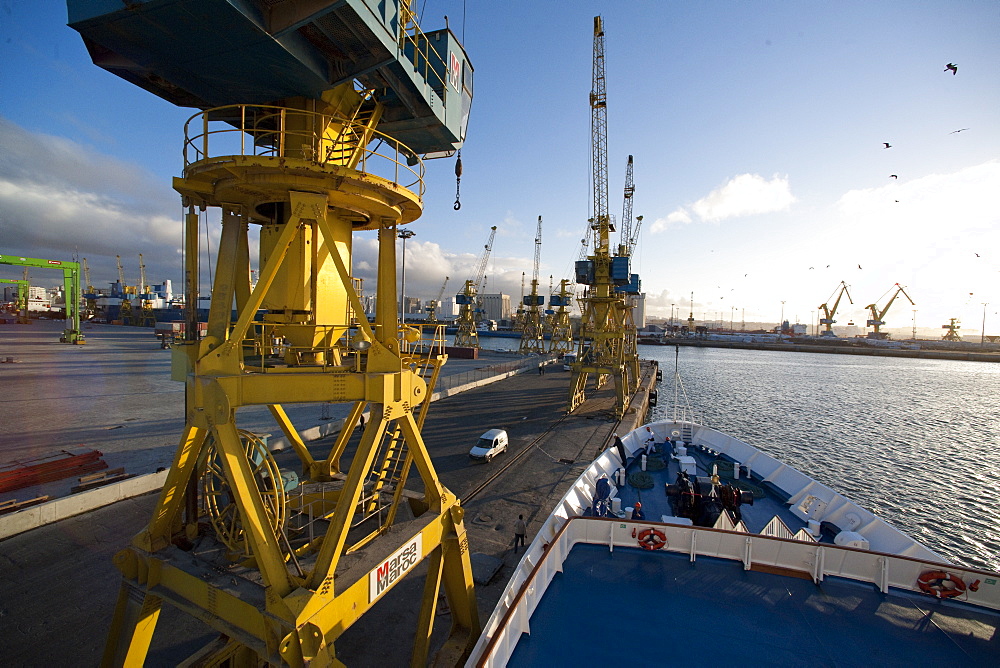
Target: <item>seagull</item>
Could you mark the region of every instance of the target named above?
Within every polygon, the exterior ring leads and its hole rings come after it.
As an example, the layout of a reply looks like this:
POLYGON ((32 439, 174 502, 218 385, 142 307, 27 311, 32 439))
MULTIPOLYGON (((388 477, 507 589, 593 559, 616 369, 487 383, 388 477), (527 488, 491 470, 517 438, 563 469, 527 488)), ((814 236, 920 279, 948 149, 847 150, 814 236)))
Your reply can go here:
POLYGON ((892 147, 891 146, 888 142, 883 142, 884 146, 884 149, 888 149, 892 147))
POLYGON ((953 134, 968 130, 970 128, 965 128, 950 132, 949 134, 953 134))
POLYGON ((980 257, 980 254, 976 253, 975 254, 977 258, 980 257))
POLYGON ((957 64, 952 63, 948 63, 945 68, 944 72, 951 71, 953 75, 957 75, 957 64))
POLYGON ((861 269, 862 269, 862 267, 859 263, 858 265, 858 268, 861 269))
POLYGON ((898 176, 894 174, 892 174, 891 173, 890 178, 898 179, 898 176))

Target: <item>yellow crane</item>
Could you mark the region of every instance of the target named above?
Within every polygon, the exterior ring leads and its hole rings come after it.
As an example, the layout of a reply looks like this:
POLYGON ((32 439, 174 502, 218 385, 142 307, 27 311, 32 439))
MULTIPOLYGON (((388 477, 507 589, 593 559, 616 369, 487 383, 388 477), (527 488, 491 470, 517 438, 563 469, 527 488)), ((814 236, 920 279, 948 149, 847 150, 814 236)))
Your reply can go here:
POLYGON ((572 351, 573 345, 573 336, 570 315, 570 309, 572 305, 573 293, 569 286, 571 282, 569 279, 562 279, 557 293, 550 294, 549 305, 553 312, 551 318, 551 331, 548 351, 551 353, 564 354, 572 351))
POLYGON ((593 236, 592 254, 576 262, 576 282, 586 286, 585 295, 580 301, 582 312, 576 359, 570 364, 571 376, 567 409, 571 412, 585 401, 589 377, 594 376, 594 390, 599 389, 610 379, 614 381, 616 398, 613 413, 619 417, 625 415, 629 400, 638 383, 637 335, 632 318, 632 303, 626 294, 638 294, 638 276, 631 274, 628 255, 613 256, 610 245, 610 234, 614 229, 608 206, 607 101, 605 69, 605 35, 602 16, 595 16, 593 28, 592 86, 589 99, 591 114, 591 170, 593 186, 592 218, 588 220, 589 226, 580 255, 586 254, 589 236, 593 236))
POLYGON ((134 317, 130 295, 135 293, 135 288, 127 285, 124 269, 121 260, 120 255, 116 255, 116 259, 119 282, 120 295, 121 299, 120 303, 118 320, 124 325, 134 325, 134 317))
POLYGON ((450 277, 446 276, 434 300, 431 301, 426 308, 427 316, 428 324, 437 322, 438 313, 437 312, 439 308, 448 282, 450 277))
POLYGON ((199 3, 195 21, 188 0, 119 4, 69 0, 69 14, 98 64, 172 103, 196 109, 183 131, 183 173, 172 181, 184 208, 186 323, 184 340, 172 347, 174 377, 186 383, 184 424, 173 461, 149 524, 114 558, 122 579, 103 664, 143 665, 163 605, 173 605, 210 626, 215 640, 190 659, 203 666, 333 666, 351 662, 338 638, 406 577, 420 572, 410 664, 427 665, 436 624, 442 645, 432 660, 443 665, 461 665, 481 633, 462 505, 438 477, 421 432, 438 374, 446 359, 443 335, 425 343, 416 329, 399 325, 396 239, 398 231, 420 219, 425 195, 423 157, 452 155, 462 146, 472 99, 472 67, 458 38, 447 27, 424 33, 408 0, 332 0, 257 4, 223 2, 199 3), (344 403, 346 418, 324 454, 307 446, 284 405, 344 403), (377 237, 375 320, 366 319, 351 266, 355 237, 377 237), (221 220, 205 336, 199 336, 197 309, 204 220, 221 220), (260 434, 247 429, 244 407, 265 406, 299 461, 287 470, 279 467, 260 434), (259 279, 251 289, 250 248, 259 249, 259 279), (406 488, 411 470, 420 476, 419 492, 406 488), (450 614, 438 615, 442 591, 450 614), (350 439, 368 413, 359 441, 350 439))
POLYGON ((949 318, 950 324, 942 325, 942 329, 946 330, 945 334, 942 336, 942 340, 949 341, 961 341, 961 337, 958 331, 961 327, 959 318, 949 318))
POLYGON ((535 244, 533 275, 530 294, 521 298, 525 308, 522 333, 519 348, 521 354, 541 353, 545 352, 544 333, 542 319, 542 308, 545 298, 538 293, 542 224, 542 216, 538 216, 535 244))
POLYGON ((875 303, 870 304, 864 308, 869 310, 871 316, 867 321, 867 326, 873 327, 873 332, 869 333, 868 338, 877 339, 884 339, 889 337, 886 333, 881 332, 880 328, 885 324, 884 318, 889 309, 898 295, 902 294, 913 306, 915 304, 899 283, 894 284, 895 290, 884 306, 880 310, 875 303))
POLYGON ((834 337, 837 335, 833 332, 832 325, 837 321, 833 318, 837 312, 841 299, 845 294, 849 300, 849 303, 854 304, 849 294, 847 284, 842 280, 838 287, 836 288, 828 301, 818 307, 824 313, 819 322, 826 327, 820 336, 834 337), (829 305, 832 300, 832 306, 829 305))
POLYGON ((457 320, 458 324, 458 330, 455 336, 455 346, 479 348, 477 325, 482 311, 481 294, 485 287, 485 274, 488 261, 497 230, 497 226, 492 226, 490 236, 478 261, 472 278, 466 280, 462 292, 455 295, 456 302, 460 307, 460 312, 457 320))

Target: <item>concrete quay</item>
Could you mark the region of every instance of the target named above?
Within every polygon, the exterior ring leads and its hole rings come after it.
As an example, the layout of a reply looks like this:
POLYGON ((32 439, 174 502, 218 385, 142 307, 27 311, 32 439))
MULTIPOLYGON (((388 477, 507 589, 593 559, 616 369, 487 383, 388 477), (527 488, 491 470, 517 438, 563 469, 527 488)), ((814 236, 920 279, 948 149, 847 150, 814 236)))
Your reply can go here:
MULTIPOLYGON (((450 360, 444 370, 470 376, 472 387, 434 402, 422 432, 443 483, 462 497, 475 492, 464 504, 471 551, 498 559, 503 566, 490 582, 476 585, 481 619, 487 619, 520 557, 512 552, 514 519, 523 513, 529 525, 529 541, 559 498, 616 431, 627 431, 645 420, 647 391, 654 382, 650 365, 644 365, 643 383, 632 402, 633 409, 620 424, 610 416, 614 393, 610 387, 597 392, 569 417, 564 414, 570 374, 554 364, 544 373, 501 374, 502 381, 484 385, 475 370, 510 357, 498 355, 497 360, 450 360), (470 463, 467 451, 486 427, 506 426, 511 436, 511 460, 523 449, 529 450, 494 479, 494 474, 508 462, 503 456, 486 465, 470 463)), ((95 665, 101 656, 121 578, 110 560, 151 517, 157 496, 151 493, 108 505, 0 541, 0 655, 9 666, 62 665, 95 665)), ((407 666, 423 581, 422 564, 337 641, 338 658, 353 666, 407 666)), ((146 665, 176 665, 217 635, 202 623, 165 604, 146 665)), ((95 347, 94 357, 110 360, 112 370, 129 366, 113 360, 124 358, 142 366, 142 359, 160 355, 152 335, 149 342, 124 328, 108 327, 105 337, 88 332, 88 346, 108 338, 107 348, 95 347)), ((59 356, 61 366, 82 375, 87 365, 84 348, 55 343, 46 352, 59 356)), ((50 387, 27 401, 59 401, 71 405, 86 397, 83 388, 56 392, 50 387)), ((122 429, 102 430, 99 425, 124 422, 120 420, 98 420, 106 413, 90 409, 91 421, 81 429, 114 433, 122 429)), ((90 441, 90 445, 128 460, 128 447, 110 448, 90 441)), ((155 396, 134 399, 128 394, 119 397, 123 404, 148 405, 155 396)), ((170 416, 160 414, 154 421, 155 438, 166 438, 160 429, 170 416)), ((72 427, 54 428, 61 418, 51 418, 51 435, 74 433, 72 427)), ((0 355, 11 355, 9 341, 0 332, 0 355)), ((142 420, 124 427, 139 436, 145 431, 142 420)), ((176 423, 161 429, 179 434, 181 408, 177 409, 176 423)), ((309 443, 318 453, 329 447, 327 438, 309 443)), ((27 360, 31 354, 15 347, 14 356, 27 360)), ((27 361, 39 371, 47 368, 44 361, 27 361)), ((183 398, 162 387, 179 406, 183 398)), ((8 443, 9 431, 0 439, 0 453, 8 443)), ((444 614, 437 625, 445 631, 449 620, 444 614)), ((176 445, 164 443, 170 454, 176 445)))

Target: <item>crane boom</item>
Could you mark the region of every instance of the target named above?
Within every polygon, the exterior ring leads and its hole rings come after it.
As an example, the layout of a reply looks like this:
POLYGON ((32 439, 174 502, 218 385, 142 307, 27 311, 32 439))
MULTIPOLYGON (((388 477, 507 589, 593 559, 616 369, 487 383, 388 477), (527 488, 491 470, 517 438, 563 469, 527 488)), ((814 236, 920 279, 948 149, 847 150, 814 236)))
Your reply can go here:
POLYGON ((635 189, 633 178, 633 156, 629 154, 628 158, 624 190, 624 199, 623 212, 621 221, 620 244, 620 255, 631 255, 628 251, 630 241, 632 234, 633 197, 635 189))
POLYGON ((478 261, 472 277, 466 280, 462 292, 457 294, 455 298, 460 307, 460 313, 458 319, 458 330, 455 336, 455 347, 471 347, 478 348, 478 336, 476 326, 476 314, 481 308, 481 294, 484 288, 486 268, 496 233, 497 227, 492 225, 490 236, 478 261))
POLYGON ((541 240, 542 232, 542 217, 538 216, 535 244, 534 260, 532 286, 534 290, 537 286, 539 276, 541 240))
POLYGON ((882 339, 887 338, 887 335, 881 332, 880 328, 885 324, 884 318, 889 309, 899 294, 903 294, 912 305, 916 305, 900 284, 896 283, 894 286, 896 289, 883 308, 879 309, 875 303, 870 304, 865 308, 869 310, 871 317, 867 322, 867 326, 873 327, 873 332, 869 334, 869 338, 882 339))
POLYGON ((835 336, 832 326, 836 321, 834 317, 838 309, 841 298, 846 294, 851 304, 853 303, 848 291, 848 287, 844 281, 841 282, 827 302, 818 307, 825 315, 818 321, 826 327, 821 336, 835 336), (833 306, 829 308, 828 303, 833 300, 833 306))

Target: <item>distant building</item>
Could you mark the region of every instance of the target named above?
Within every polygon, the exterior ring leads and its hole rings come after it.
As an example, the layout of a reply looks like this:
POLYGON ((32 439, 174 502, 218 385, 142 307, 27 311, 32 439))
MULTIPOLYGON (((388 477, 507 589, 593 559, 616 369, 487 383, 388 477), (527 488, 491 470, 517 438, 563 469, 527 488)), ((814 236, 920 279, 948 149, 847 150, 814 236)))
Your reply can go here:
POLYGON ((480 320, 493 320, 498 321, 510 319, 512 314, 510 296, 502 293, 494 294, 482 294, 480 297, 484 312, 480 320))

